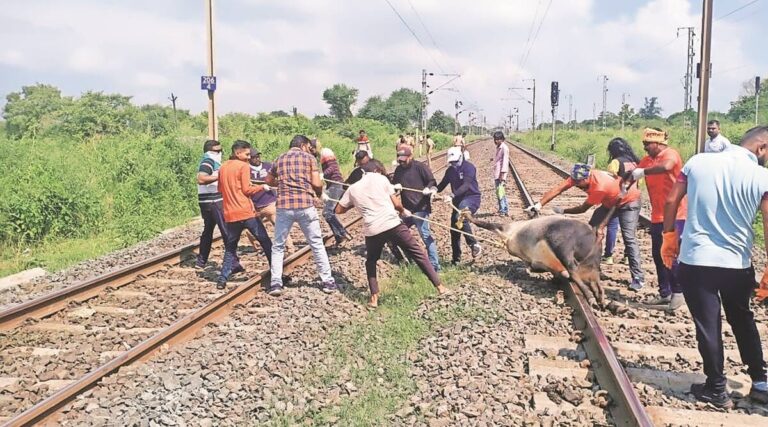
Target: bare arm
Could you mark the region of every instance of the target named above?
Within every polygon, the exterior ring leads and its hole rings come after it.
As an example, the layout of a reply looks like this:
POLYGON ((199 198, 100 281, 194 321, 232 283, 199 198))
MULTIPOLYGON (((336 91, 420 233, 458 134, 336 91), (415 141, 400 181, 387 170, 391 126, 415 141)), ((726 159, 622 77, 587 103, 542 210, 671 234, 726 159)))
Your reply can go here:
POLYGON ((649 175, 666 173, 672 171, 675 165, 675 161, 669 159, 655 166, 649 168, 645 168, 644 171, 645 175, 649 175))
POLYGON ((312 172, 311 173, 311 177, 310 181, 311 185, 315 192, 319 198, 322 193, 323 187, 323 183, 317 170, 316 170, 312 172))
POLYGON ((335 213, 338 214, 343 214, 350 210, 351 208, 350 206, 350 208, 342 206, 340 203, 337 203, 336 207, 335 208, 335 213))
POLYGON ((397 195, 391 195, 390 198, 395 208, 398 212, 399 214, 403 214, 404 210, 405 210, 403 206, 399 196, 397 195))
POLYGON ((683 182, 676 182, 673 186, 671 191, 666 200, 664 208, 664 221, 663 232, 670 232, 675 231, 675 223, 677 211, 682 198, 687 194, 687 184, 683 182))
POLYGON ((590 208, 593 206, 587 202, 583 202, 582 204, 576 207, 565 209, 564 208, 563 213, 572 214, 579 214, 585 212, 590 208))
POLYGON ((266 175, 265 180, 264 180, 266 184, 270 186, 275 187, 278 185, 278 181, 275 175, 270 172, 266 175))
POLYGON ((561 184, 545 193, 539 203, 543 206, 565 191, 572 187, 569 180, 564 180, 561 184))
POLYGON ((203 172, 199 172, 197 175, 197 183, 200 185, 204 185, 212 183, 217 181, 218 179, 218 175, 211 175, 203 172))

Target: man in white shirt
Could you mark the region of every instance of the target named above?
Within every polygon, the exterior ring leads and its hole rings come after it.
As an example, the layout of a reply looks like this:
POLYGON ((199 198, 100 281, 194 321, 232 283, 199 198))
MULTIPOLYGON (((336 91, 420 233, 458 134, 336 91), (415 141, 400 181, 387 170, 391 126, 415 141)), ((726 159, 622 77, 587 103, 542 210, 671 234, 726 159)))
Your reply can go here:
POLYGON ((377 262, 381 255, 384 245, 390 240, 403 250, 408 258, 413 260, 434 285, 440 295, 448 291, 442 284, 424 249, 415 240, 400 218, 413 215, 402 204, 393 186, 385 176, 386 171, 380 161, 372 159, 362 167, 366 174, 356 183, 350 186, 336 206, 336 214, 342 214, 356 206, 363 219, 363 232, 365 239, 367 255, 365 265, 371 294, 369 307, 373 308, 377 307, 379 292, 377 277, 377 262))
POLYGON ((730 141, 720 133, 720 122, 714 119, 707 122, 707 132, 709 139, 705 143, 705 152, 721 152, 731 145, 730 141))

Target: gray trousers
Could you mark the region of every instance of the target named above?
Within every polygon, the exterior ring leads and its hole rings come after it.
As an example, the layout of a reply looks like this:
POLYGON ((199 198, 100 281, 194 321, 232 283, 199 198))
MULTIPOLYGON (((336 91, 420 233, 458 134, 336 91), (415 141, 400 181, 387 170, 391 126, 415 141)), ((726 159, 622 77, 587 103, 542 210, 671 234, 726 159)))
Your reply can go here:
MULTIPOLYGON (((641 266, 640 253, 639 244, 636 235, 640 215, 641 205, 641 201, 637 200, 616 208, 612 216, 618 218, 623 241, 625 245, 625 253, 629 261, 629 268, 633 279, 644 282, 644 273, 641 266)), ((590 225, 594 227, 602 223, 610 209, 600 205, 594 212, 589 222, 590 225)))

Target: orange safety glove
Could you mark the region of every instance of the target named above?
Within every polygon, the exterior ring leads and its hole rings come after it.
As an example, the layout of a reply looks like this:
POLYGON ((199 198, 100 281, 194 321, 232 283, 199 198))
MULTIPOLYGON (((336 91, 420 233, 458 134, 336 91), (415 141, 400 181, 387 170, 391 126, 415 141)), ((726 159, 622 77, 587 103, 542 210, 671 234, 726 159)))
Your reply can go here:
POLYGON ((676 231, 662 232, 663 240, 661 248, 661 255, 663 263, 668 269, 672 268, 673 263, 677 258, 679 254, 679 239, 676 231))
POLYGON ((758 287, 756 291, 756 298, 758 302, 764 302, 768 297, 768 269, 766 269, 763 274, 758 287))

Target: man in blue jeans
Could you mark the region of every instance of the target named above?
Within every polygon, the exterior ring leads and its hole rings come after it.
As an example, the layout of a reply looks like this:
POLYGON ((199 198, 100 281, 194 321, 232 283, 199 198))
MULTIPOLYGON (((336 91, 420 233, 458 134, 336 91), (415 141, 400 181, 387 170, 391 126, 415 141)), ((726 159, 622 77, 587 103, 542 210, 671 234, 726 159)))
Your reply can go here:
MULTIPOLYGON (((722 335, 721 304, 735 337, 740 356, 752 381, 749 397, 755 402, 768 403, 768 385, 761 341, 749 303, 756 286, 754 268, 751 262, 754 233, 752 226, 758 209, 762 212, 763 233, 768 237, 768 171, 764 166, 768 157, 768 126, 758 126, 746 132, 739 145, 733 145, 721 153, 702 153, 692 157, 684 166, 665 203, 661 254, 664 265, 670 269, 675 259, 679 260, 678 275, 685 301, 688 306, 695 325, 699 351, 703 360, 703 369, 707 378, 705 383, 691 385, 691 392, 697 400, 729 409, 734 405, 727 392, 724 371, 724 355, 722 335), (675 226, 679 206, 686 194, 688 198, 687 219, 680 242, 675 226)), ((768 285, 768 269, 762 275, 760 286, 768 285)))
POLYGON ((431 212, 431 198, 437 193, 436 181, 429 167, 423 163, 413 159, 413 152, 410 146, 402 145, 397 153, 397 159, 398 165, 394 172, 392 181, 396 191, 400 191, 400 195, 403 207, 412 213, 412 216, 406 217, 403 221, 408 228, 415 225, 426 247, 429 260, 435 271, 440 271, 437 246, 429 227, 429 223, 422 219, 428 219, 431 212), (419 192, 408 190, 402 191, 404 187, 421 191, 419 192))
MULTIPOLYGON (((447 160, 450 165, 437 187, 438 192, 443 191, 450 184, 452 194, 444 199, 460 210, 467 209, 474 215, 480 207, 481 195, 477 179, 475 166, 464 158, 464 154, 461 147, 450 147, 447 153, 447 160)), ((465 239, 470 248, 473 259, 481 254, 482 248, 474 237, 469 221, 465 219, 462 224, 461 231, 465 233, 465 239)), ((461 262, 461 233, 452 229, 450 233, 452 250, 452 265, 461 262)), ((451 227, 455 229, 459 214, 454 209, 451 216, 451 227)))
POLYGON ((322 284, 322 290, 327 293, 337 292, 337 286, 333 277, 323 239, 318 213, 314 206, 314 198, 321 196, 323 187, 316 158, 310 153, 310 141, 305 135, 296 135, 291 141, 289 151, 278 157, 266 179, 267 184, 278 189, 277 214, 272 252, 270 295, 278 296, 283 294, 283 282, 282 278, 285 244, 288 235, 294 223, 298 223, 312 251, 322 284))

